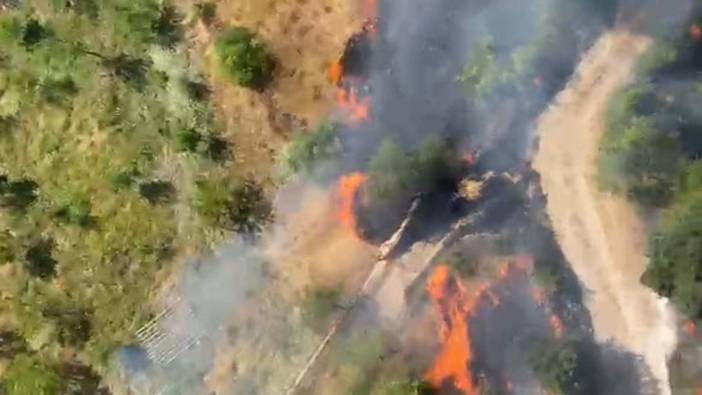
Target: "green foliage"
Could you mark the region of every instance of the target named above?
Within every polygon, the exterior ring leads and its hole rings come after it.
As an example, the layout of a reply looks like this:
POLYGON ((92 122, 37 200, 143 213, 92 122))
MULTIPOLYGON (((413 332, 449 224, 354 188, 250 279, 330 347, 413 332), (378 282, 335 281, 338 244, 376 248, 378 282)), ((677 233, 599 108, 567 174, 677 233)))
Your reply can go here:
POLYGON ((58 263, 52 255, 54 244, 53 240, 47 239, 40 239, 29 246, 25 254, 25 267, 28 273, 33 276, 45 280, 50 279, 56 275, 56 267, 58 263))
POLYGON ((407 153, 390 139, 383 140, 369 166, 369 191, 374 199, 384 201, 391 201, 406 200, 418 193, 432 191, 447 180, 455 177, 457 166, 455 154, 445 142, 430 136, 416 152, 407 153))
POLYGON ((319 162, 333 158, 339 151, 339 143, 337 137, 337 129, 336 125, 328 123, 323 123, 315 130, 311 132, 298 134, 287 147, 283 157, 283 166, 286 173, 294 174, 307 173, 311 172, 319 162))
POLYGON ((247 235, 254 235, 262 230, 263 226, 268 223, 272 215, 272 208, 259 184, 252 180, 246 180, 233 186, 217 181, 200 180, 196 186, 195 208, 203 219, 211 225, 247 235))
POLYGON ((220 175, 231 174, 228 143, 216 134, 207 88, 201 75, 182 53, 171 50, 181 40, 181 19, 172 0, 69 0, 26 0, 0 14, 0 169, 0 264, 13 263, 23 268, 4 277, 0 309, 16 323, 16 332, 51 355, 62 355, 67 347, 102 372, 107 355, 116 347, 132 341, 134 327, 148 316, 148 301, 159 273, 170 270, 172 254, 202 249, 221 238, 220 225, 198 215, 195 180, 215 181, 228 191, 227 203, 235 202, 234 209, 226 208, 224 226, 248 231, 266 222, 249 222, 249 217, 263 218, 262 207, 268 207, 260 190, 220 175), (197 155, 173 155, 173 147, 184 147, 179 132, 186 130, 198 131, 197 155))
POLYGON ((702 189, 699 184, 702 177, 702 167, 698 162, 686 178, 684 189, 690 191, 679 196, 674 206, 665 213, 661 226, 651 238, 649 245, 650 255, 649 265, 642 279, 644 283, 660 294, 670 298, 683 313, 698 319, 702 318, 702 189))
POLYGON ((678 50, 673 44, 668 42, 659 40, 654 43, 644 54, 638 61, 636 65, 636 73, 644 78, 660 72, 669 66, 675 63, 678 59, 678 50))
POLYGON ((532 366, 537 377, 541 383, 549 392, 560 395, 571 393, 573 388, 577 388, 577 377, 576 370, 578 366, 578 357, 576 349, 573 344, 567 341, 555 342, 543 341, 535 345, 530 357, 532 366))
POLYGON ((32 18, 27 21, 23 28, 21 40, 22 44, 23 45, 28 48, 32 47, 38 44, 50 36, 49 31, 37 20, 32 18))
POLYGON ((603 186, 612 190, 624 192, 635 201, 646 207, 660 207, 670 202, 673 195, 674 181, 681 168, 682 150, 675 137, 656 128, 651 118, 635 117, 629 121, 627 126, 619 130, 609 129, 601 147, 600 160, 600 174, 603 186))
POLYGON ((219 36, 215 44, 215 49, 223 70, 229 78, 241 86, 248 88, 259 90, 263 88, 272 80, 275 63, 274 58, 265 45, 255 34, 244 28, 238 27, 231 27, 219 36))
POLYGON ((55 395, 59 394, 60 386, 60 380, 58 374, 54 371, 52 367, 44 363, 39 358, 22 355, 15 358, 0 382, 0 388, 4 388, 7 395, 55 395))
POLYGON ((27 179, 22 179, 15 181, 10 181, 6 175, 0 175, 0 207, 6 208, 16 212, 23 212, 32 204, 37 200, 37 190, 38 186, 35 181, 27 179))
POLYGON ((336 309, 341 297, 341 290, 337 288, 328 289, 312 288, 306 290, 301 306, 301 311, 303 322, 319 333, 325 332, 328 328, 329 322, 331 315, 336 309))
POLYGON ((176 136, 176 146, 179 152, 187 152, 192 153, 196 152, 198 146, 202 139, 201 134, 196 131, 192 129, 187 129, 179 132, 176 136))

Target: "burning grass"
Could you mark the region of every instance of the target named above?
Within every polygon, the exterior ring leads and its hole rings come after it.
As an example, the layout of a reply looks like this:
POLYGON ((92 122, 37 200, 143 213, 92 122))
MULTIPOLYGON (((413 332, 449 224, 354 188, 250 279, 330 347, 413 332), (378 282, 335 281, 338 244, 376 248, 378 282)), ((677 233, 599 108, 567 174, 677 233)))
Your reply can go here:
MULTIPOLYGON (((498 268, 496 277, 493 281, 467 287, 464 282, 445 265, 436 267, 429 279, 426 290, 438 316, 439 338, 439 350, 432 365, 424 374, 424 378, 438 390, 457 390, 466 395, 477 395, 484 392, 482 386, 490 385, 486 377, 491 371, 490 362, 482 360, 486 356, 480 354, 485 348, 475 344, 474 339, 488 340, 479 335, 486 328, 491 325, 499 325, 500 321, 496 317, 509 317, 509 311, 515 307, 513 299, 522 297, 520 289, 526 294, 533 294, 533 304, 541 320, 546 321, 552 338, 559 339, 564 335, 565 327, 556 313, 552 312, 544 295, 531 285, 532 258, 526 256, 513 258, 498 268)), ((501 389, 511 393, 512 382, 508 376, 506 380, 500 380, 501 389)), ((502 327, 497 332, 506 330, 502 327)))

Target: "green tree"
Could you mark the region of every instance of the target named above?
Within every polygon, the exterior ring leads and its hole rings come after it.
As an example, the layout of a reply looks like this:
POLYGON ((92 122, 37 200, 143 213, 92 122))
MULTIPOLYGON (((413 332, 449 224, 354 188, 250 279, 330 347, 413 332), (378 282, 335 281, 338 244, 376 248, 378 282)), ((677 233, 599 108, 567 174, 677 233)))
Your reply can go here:
POLYGON ((608 131, 609 135, 605 137, 600 155, 600 177, 605 188, 624 192, 634 200, 646 207, 660 207, 670 202, 673 195, 674 181, 682 166, 683 155, 679 143, 674 136, 658 129, 651 118, 645 117, 635 117, 624 129, 613 131, 608 131))
POLYGON ((215 50, 224 72, 234 81, 244 87, 258 90, 262 89, 272 80, 275 63, 274 58, 264 43, 253 33, 245 28, 237 27, 231 27, 218 37, 215 44, 215 50))
POLYGON ((259 184, 253 180, 248 179, 238 183, 233 186, 219 181, 201 180, 197 182, 194 206, 201 217, 210 225, 247 235, 254 235, 262 230, 272 217, 272 208, 259 184))
POLYGON ((665 213, 662 223, 649 242, 649 254, 650 258, 648 267, 642 278, 643 282, 660 294, 670 298, 677 307, 685 314, 698 319, 702 319, 702 189, 699 184, 702 177, 702 166, 697 164, 693 172, 687 176, 684 189, 696 188, 691 191, 683 194, 677 198, 677 202, 665 213))

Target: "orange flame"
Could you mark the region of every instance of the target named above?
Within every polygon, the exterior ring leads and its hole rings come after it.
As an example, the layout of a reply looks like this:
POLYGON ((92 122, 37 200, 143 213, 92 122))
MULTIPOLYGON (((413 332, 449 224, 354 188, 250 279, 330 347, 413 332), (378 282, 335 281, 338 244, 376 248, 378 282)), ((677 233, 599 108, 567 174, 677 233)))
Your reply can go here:
POLYGON ((331 64, 328 70, 328 76, 330 81, 336 85, 340 86, 343 75, 344 69, 343 71, 343 66, 340 59, 331 64))
POLYGON ((472 348, 469 337, 468 326, 468 319, 473 314, 481 293, 469 297, 458 281, 452 281, 448 266, 438 266, 434 272, 428 284, 427 289, 429 295, 443 313, 445 321, 440 328, 442 346, 433 366, 425 375, 425 379, 438 388, 446 381, 450 380, 454 387, 467 395, 476 395, 480 392, 474 381, 470 368, 472 357, 472 348), (449 290, 450 285, 454 288, 449 290))
MULTIPOLYGON (((501 303, 499 290, 496 286, 502 281, 508 281, 514 273, 528 274, 533 267, 533 258, 525 255, 515 257, 511 263, 500 266, 497 274, 498 279, 496 283, 480 285, 473 294, 466 291, 459 279, 451 274, 448 266, 442 265, 437 267, 429 278, 427 285, 427 292, 442 317, 439 325, 440 349, 431 368, 425 373, 424 378, 438 390, 445 384, 449 383, 464 395, 476 395, 480 393, 480 386, 470 370, 474 358, 472 341, 470 337, 470 320, 478 315, 480 306, 487 306, 482 302, 491 302, 492 307, 498 307, 501 303)), ((547 297, 543 290, 537 288, 533 290, 534 300, 543 307, 548 315, 548 323, 555 337, 559 338, 564 335, 565 329, 563 322, 551 309, 547 304, 547 297)))
POLYGON ((355 88, 351 88, 348 92, 342 88, 337 91, 337 104, 345 113, 351 123, 356 124, 370 120, 370 97, 359 98, 355 88))
POLYGON ((368 177, 365 173, 356 172, 341 177, 338 183, 337 194, 339 201, 339 205, 336 217, 346 228, 356 232, 356 226, 357 226, 355 213, 356 199, 359 190, 366 181, 368 177))

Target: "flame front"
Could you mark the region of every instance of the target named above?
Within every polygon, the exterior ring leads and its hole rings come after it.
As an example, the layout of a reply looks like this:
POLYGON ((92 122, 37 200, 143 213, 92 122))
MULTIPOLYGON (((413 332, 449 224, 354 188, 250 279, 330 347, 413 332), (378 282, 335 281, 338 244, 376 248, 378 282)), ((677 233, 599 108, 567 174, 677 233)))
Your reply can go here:
POLYGON ((361 187, 369 177, 364 173, 356 172, 341 177, 338 183, 337 192, 338 204, 337 219, 348 229, 356 233, 356 219, 355 212, 357 195, 361 187))
MULTIPOLYGON (((441 265, 435 268, 427 283, 427 292, 439 315, 439 332, 440 348, 432 366, 425 373, 424 378, 437 389, 441 389, 448 385, 452 385, 454 389, 465 395, 477 395, 482 391, 472 371, 472 364, 476 357, 470 329, 471 321, 487 309, 499 309, 502 305, 502 297, 509 298, 510 292, 506 291, 517 281, 526 281, 533 268, 533 259, 530 255, 514 256, 510 262, 500 266, 497 271, 495 282, 481 284, 472 292, 467 291, 458 277, 452 274, 449 266, 441 265)), ((554 338, 560 338, 564 335, 565 327, 562 321, 549 304, 545 291, 537 287, 530 290, 535 303, 545 315, 554 338)))
POLYGON ((370 97, 359 98, 355 88, 351 87, 348 91, 341 89, 337 91, 337 104, 346 114, 351 123, 355 124, 367 121, 370 119, 370 97))
POLYGON ((468 320, 473 314, 481 295, 480 291, 471 298, 466 292, 459 282, 451 275, 447 266, 438 266, 434 272, 428 284, 427 291, 441 313, 444 321, 440 326, 441 342, 441 349, 435 360, 434 364, 425 375, 425 379, 439 389, 448 379, 454 387, 467 395, 475 395, 479 394, 479 388, 475 385, 470 368, 472 357, 472 347, 470 342, 468 320))
POLYGON ((343 66, 340 59, 338 59, 330 65, 328 71, 328 75, 329 79, 334 85, 339 86, 342 80, 344 69, 343 71, 343 66))

